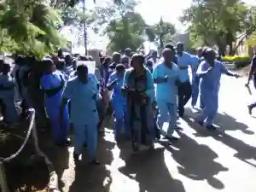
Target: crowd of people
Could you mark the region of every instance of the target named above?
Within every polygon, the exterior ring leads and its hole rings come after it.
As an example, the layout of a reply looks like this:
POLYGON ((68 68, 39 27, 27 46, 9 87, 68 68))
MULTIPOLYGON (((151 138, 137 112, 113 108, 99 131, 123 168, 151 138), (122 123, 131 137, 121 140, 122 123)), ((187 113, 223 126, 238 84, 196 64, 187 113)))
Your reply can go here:
POLYGON ((218 96, 220 85, 220 79, 222 74, 234 77, 240 77, 228 70, 222 62, 216 58, 216 52, 210 48, 198 48, 196 54, 191 54, 185 51, 183 43, 178 43, 175 47, 171 44, 166 45, 160 56, 156 50, 152 50, 147 56, 142 53, 134 53, 128 47, 123 53, 117 52, 113 53, 112 57, 101 56, 101 63, 94 74, 88 72, 88 66, 78 61, 94 60, 90 57, 66 55, 64 58, 62 51, 58 51, 58 55, 46 57, 41 61, 37 61, 32 57, 15 56, 14 67, 1 60, 0 64, 0 92, 1 110, 6 124, 11 124, 17 122, 19 117, 26 117, 26 110, 32 106, 36 111, 36 119, 38 124, 44 124, 46 117, 49 119, 53 140, 57 145, 66 146, 70 144, 69 136, 69 127, 74 128, 74 159, 77 163, 81 158, 82 150, 86 146, 89 161, 93 164, 99 164, 96 157, 99 130, 104 124, 104 118, 108 115, 113 115, 113 128, 116 141, 124 139, 131 141, 133 151, 139 151, 142 145, 150 149, 154 149, 154 142, 163 137, 169 140, 177 140, 174 133, 177 128, 177 119, 185 117, 185 105, 191 100, 191 107, 195 108, 198 102, 202 110, 200 114, 194 121, 211 131, 216 129, 213 122, 218 110, 218 96), (16 110, 18 105, 21 110, 16 110))

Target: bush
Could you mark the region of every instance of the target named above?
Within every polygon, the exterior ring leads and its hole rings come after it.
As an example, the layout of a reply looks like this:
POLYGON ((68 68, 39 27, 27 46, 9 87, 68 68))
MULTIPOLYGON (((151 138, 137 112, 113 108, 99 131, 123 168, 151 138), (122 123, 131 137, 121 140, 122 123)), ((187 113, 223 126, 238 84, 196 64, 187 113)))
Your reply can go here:
POLYGON ((244 67, 250 64, 250 62, 251 58, 248 56, 240 56, 234 55, 236 56, 226 56, 221 59, 225 62, 229 62, 234 64, 236 68, 239 68, 244 67))

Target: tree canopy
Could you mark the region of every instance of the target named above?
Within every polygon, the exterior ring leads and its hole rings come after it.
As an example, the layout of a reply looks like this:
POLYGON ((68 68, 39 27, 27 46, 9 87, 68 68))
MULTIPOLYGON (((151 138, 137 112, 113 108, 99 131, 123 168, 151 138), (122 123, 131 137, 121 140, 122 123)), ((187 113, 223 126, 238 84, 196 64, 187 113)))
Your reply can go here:
POLYGON ((184 22, 190 23, 189 31, 190 31, 192 38, 194 42, 201 42, 207 45, 217 45, 221 55, 225 55, 226 45, 229 45, 232 51, 233 43, 236 39, 237 35, 245 30, 246 24, 246 18, 248 13, 248 9, 242 1, 238 0, 193 0, 192 6, 186 10, 185 9, 184 16, 180 19, 184 22))
POLYGON ((160 22, 152 26, 148 26, 146 29, 146 33, 148 37, 149 41, 154 42, 158 42, 160 47, 163 48, 163 45, 166 43, 170 42, 172 36, 175 32, 176 31, 174 25, 170 23, 166 22, 164 22, 161 18, 160 22))
POLYGON ((59 46, 63 45, 63 38, 59 35, 58 30, 59 26, 62 25, 61 19, 56 11, 49 6, 43 1, 39 0, 7 0, 2 6, 0 12, 0 36, 2 37, 0 43, 0 50, 20 53, 28 55, 30 54, 40 58, 46 54, 51 52, 55 50, 59 46))

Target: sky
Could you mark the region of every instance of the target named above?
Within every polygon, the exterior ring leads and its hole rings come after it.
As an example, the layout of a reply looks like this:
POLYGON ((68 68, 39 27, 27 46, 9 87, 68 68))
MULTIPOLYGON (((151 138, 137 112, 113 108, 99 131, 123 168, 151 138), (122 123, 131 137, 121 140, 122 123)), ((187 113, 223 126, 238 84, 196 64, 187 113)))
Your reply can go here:
MULTIPOLYGON (((160 18, 162 17, 164 21, 170 22, 171 23, 175 25, 177 31, 182 33, 186 30, 186 26, 183 25, 179 20, 179 19, 182 15, 183 11, 191 5, 192 1, 193 0, 137 0, 139 4, 135 7, 135 11, 140 13, 144 19, 146 23, 151 25, 156 23, 159 22, 160 18)), ((101 38, 90 32, 89 36, 91 36, 90 40, 93 40, 89 43, 94 47, 98 47, 102 48, 106 46, 105 44, 106 40, 105 38, 101 38)), ((107 3, 113 0, 111 0, 97 0, 96 6, 100 5, 109 4, 107 3)), ((243 0, 246 4, 251 5, 255 5, 256 7, 256 0, 243 0)), ((93 0, 86 0, 86 3, 88 7, 92 7, 96 5, 93 4, 93 0)))

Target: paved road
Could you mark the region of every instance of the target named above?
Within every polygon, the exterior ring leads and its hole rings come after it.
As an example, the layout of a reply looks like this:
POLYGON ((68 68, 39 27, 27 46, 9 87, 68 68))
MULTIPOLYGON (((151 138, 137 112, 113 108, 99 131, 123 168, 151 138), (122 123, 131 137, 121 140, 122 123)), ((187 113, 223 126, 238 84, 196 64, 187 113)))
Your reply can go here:
POLYGON ((144 151, 136 155, 132 154, 131 148, 129 143, 124 143, 120 146, 115 145, 113 134, 111 130, 107 128, 105 135, 100 142, 99 158, 103 164, 98 167, 91 167, 85 164, 75 168, 72 157, 73 147, 71 147, 67 150, 56 150, 51 147, 50 155, 54 162, 60 177, 62 190, 66 192, 103 192, 107 191, 116 192, 191 192, 213 192, 217 191, 234 192, 256 192, 256 184, 256 111, 254 111, 254 117, 249 116, 246 106, 253 98, 244 87, 245 79, 234 79, 227 77, 223 77, 220 93, 220 107, 218 116, 216 120, 216 124, 221 127, 221 131, 210 133, 204 129, 195 124, 193 119, 197 114, 189 109, 189 105, 186 111, 187 117, 183 120, 179 120, 180 126, 184 129, 180 132, 181 140, 174 144, 168 145, 165 143, 155 145, 156 149, 152 152, 144 151), (221 132, 225 130, 224 134, 221 132))

